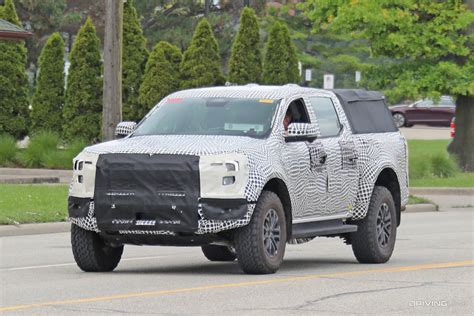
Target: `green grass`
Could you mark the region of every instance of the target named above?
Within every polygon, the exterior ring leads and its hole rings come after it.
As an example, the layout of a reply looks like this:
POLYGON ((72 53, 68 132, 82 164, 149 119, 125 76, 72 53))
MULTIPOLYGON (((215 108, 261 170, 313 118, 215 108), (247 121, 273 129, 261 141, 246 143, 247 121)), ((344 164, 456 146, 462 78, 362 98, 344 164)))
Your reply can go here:
POLYGON ((68 185, 47 185, 43 184, 27 185, 5 184, 0 184, 0 224, 36 223, 43 222, 50 222, 65 221, 67 217, 67 203, 68 185))
POLYGON ((408 204, 418 204, 433 203, 427 199, 421 197, 410 195, 409 196, 408 204))
POLYGON ((413 187, 474 187, 474 173, 464 173, 460 172, 456 165, 454 158, 447 153, 447 146, 450 140, 408 140, 409 150, 409 164, 410 186, 413 187))

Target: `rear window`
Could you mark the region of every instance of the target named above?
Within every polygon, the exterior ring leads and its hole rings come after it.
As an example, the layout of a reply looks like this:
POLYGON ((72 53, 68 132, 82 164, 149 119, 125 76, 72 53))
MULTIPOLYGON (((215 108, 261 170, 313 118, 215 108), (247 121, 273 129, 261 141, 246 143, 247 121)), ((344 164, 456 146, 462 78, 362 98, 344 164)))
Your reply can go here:
POLYGON ((394 132, 399 131, 395 125, 390 112, 383 100, 371 101, 364 100, 362 101, 357 101, 349 102, 344 108, 350 122, 353 133, 357 134, 370 133, 375 133, 394 132))
POLYGON ((370 91, 358 89, 334 89, 333 91, 339 99, 349 121, 353 133, 355 134, 374 133, 395 132, 399 131, 393 120, 391 113, 385 103, 383 94, 376 91, 370 91))

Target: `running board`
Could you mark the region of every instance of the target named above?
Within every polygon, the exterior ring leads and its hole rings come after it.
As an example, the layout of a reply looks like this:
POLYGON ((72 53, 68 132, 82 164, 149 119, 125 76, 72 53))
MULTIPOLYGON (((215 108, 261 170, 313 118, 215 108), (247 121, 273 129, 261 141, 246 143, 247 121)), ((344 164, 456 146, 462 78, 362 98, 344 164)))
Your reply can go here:
POLYGON ((345 224, 340 218, 335 220, 331 220, 311 222, 295 224, 292 225, 292 238, 301 238, 321 236, 327 236, 336 235, 353 232, 357 231, 357 225, 353 225, 345 224))

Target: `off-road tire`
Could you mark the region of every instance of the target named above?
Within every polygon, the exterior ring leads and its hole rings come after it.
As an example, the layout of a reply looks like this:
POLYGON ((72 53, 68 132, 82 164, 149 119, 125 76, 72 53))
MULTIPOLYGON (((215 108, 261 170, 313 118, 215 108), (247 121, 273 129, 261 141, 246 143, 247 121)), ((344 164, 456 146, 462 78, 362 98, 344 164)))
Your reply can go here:
POLYGON ((368 212, 365 218, 356 222, 358 226, 358 230, 350 235, 353 251, 355 256, 360 263, 384 263, 389 260, 393 252, 395 244, 397 228, 396 208, 393 198, 390 192, 387 188, 380 186, 375 186, 372 195, 369 206, 368 212), (382 245, 378 238, 377 231, 378 216, 383 204, 387 204, 390 217, 390 224, 388 240, 384 246, 382 245))
POLYGON ((284 209, 279 197, 275 193, 268 191, 263 191, 256 204, 252 218, 249 224, 236 230, 234 240, 239 265, 244 272, 250 274, 266 274, 275 273, 279 268, 283 260, 287 238, 286 223, 284 209), (264 244, 264 229, 265 221, 269 213, 278 215, 276 221, 279 225, 279 240, 277 243, 276 251, 273 256, 268 254, 267 249, 264 244))
POLYGON ((71 230, 71 241, 74 258, 80 269, 86 272, 108 272, 114 270, 120 261, 123 251, 124 246, 113 247, 106 245, 100 236, 95 232, 86 230, 72 223, 71 230))
POLYGON ((208 260, 213 261, 233 261, 237 258, 236 253, 227 247, 225 246, 210 245, 206 245, 201 247, 203 253, 208 260))

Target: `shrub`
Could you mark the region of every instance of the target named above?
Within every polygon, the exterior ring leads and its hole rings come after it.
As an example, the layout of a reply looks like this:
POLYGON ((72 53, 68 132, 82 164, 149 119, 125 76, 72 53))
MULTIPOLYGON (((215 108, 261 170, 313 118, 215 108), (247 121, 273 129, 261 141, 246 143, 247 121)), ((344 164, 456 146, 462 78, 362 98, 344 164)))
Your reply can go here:
POLYGON ((45 161, 45 157, 51 156, 55 152, 57 151, 57 147, 59 143, 59 135, 56 133, 48 131, 42 131, 33 136, 28 146, 24 151, 19 154, 19 159, 22 164, 27 167, 38 167, 43 166, 43 162, 45 161))
POLYGON ((459 171, 456 164, 454 160, 447 155, 443 154, 436 154, 430 158, 431 168, 432 173, 435 177, 444 178, 448 178, 453 176, 459 171))
POLYGON ((154 48, 150 55, 147 63, 143 82, 140 88, 140 96, 139 100, 142 105, 142 110, 137 112, 140 118, 141 118, 158 102, 167 95, 179 89, 179 65, 182 59, 182 55, 179 48, 167 42, 161 41, 154 48))
POLYGON ((88 144, 88 142, 82 139, 75 139, 67 145, 63 152, 65 164, 63 164, 63 168, 67 169, 71 169, 72 167, 72 161, 88 144))
MULTIPOLYGON (((27 51, 24 41, 4 40, 0 40, 0 134, 6 133, 16 138, 21 138, 27 134, 28 120, 28 108, 29 104, 28 95, 29 89, 28 80, 25 67, 27 51)), ((0 18, 16 25, 22 26, 18 17, 12 0, 6 0, 3 6, 0 4, 0 18)))
POLYGON ((146 40, 142 31, 136 9, 132 0, 129 0, 124 3, 123 24, 123 51, 122 58, 123 62, 122 79, 123 119, 135 121, 139 120, 143 111, 138 101, 140 84, 141 85, 148 56, 148 52, 146 48, 146 40))
POLYGON ((31 118, 32 120, 32 128, 34 131, 43 130, 51 130, 60 131, 62 122, 62 110, 64 102, 64 42, 59 33, 53 33, 49 38, 42 51, 39 60, 39 74, 36 83, 32 104, 31 118))
POLYGON ((100 53, 100 42, 91 19, 89 17, 79 31, 73 45, 70 55, 71 64, 67 80, 67 87, 65 101, 65 105, 63 110, 64 124, 64 137, 68 140, 78 137, 82 137, 90 141, 99 138, 101 127, 102 105, 102 80, 101 75, 102 69, 102 65, 100 53))
POLYGON ((9 162, 13 161, 18 150, 15 139, 12 136, 5 134, 1 135, 0 136, 0 165, 4 165, 9 162))
POLYGON ((430 161, 425 159, 418 159, 413 161, 412 161, 409 166, 409 178, 412 179, 419 179, 429 177, 431 174, 431 170, 430 161))
POLYGON ((273 84, 278 85, 290 83, 298 83, 300 79, 299 76, 298 64, 295 47, 291 40, 288 28, 286 25, 276 21, 271 27, 266 45, 263 72, 263 82, 266 84, 273 84))
POLYGON ((221 61, 218 44, 215 38, 211 27, 207 19, 202 18, 196 28, 190 45, 183 55, 183 60, 181 64, 181 88, 184 89, 218 85, 223 84, 225 80, 220 68, 220 61, 221 61))
POLYGON ((262 70, 262 66, 260 46, 260 37, 257 17, 253 9, 245 7, 242 11, 239 30, 232 47, 232 53, 229 62, 229 82, 240 84, 253 83, 259 83, 262 70))

